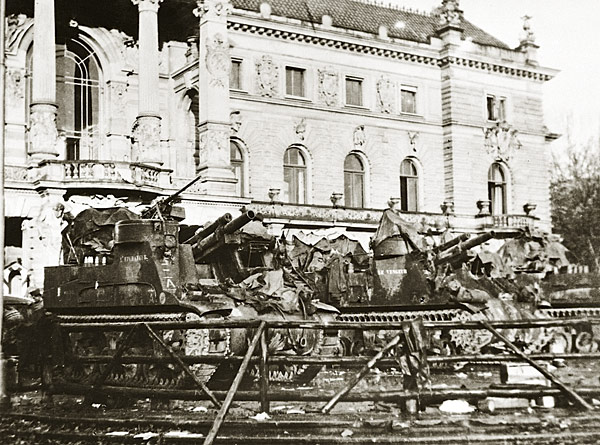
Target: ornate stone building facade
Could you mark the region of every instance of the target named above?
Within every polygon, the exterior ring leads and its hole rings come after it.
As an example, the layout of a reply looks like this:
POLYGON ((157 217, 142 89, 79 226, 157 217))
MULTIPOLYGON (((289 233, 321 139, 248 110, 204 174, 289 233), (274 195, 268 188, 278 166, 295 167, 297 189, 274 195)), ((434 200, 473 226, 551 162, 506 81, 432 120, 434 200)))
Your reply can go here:
POLYGON ((409 218, 438 228, 451 226, 459 232, 497 225, 550 224, 547 142, 553 137, 542 123, 542 85, 556 73, 537 64, 535 39, 526 20, 521 46, 512 49, 467 21, 456 0, 442 0, 438 9, 428 14, 381 6, 365 0, 263 0, 111 0, 101 1, 7 0, 6 189, 7 244, 22 249, 22 262, 31 286, 42 286, 42 266, 58 263, 64 212, 76 213, 87 206, 136 205, 173 192, 198 175, 200 179, 183 195, 188 224, 198 224, 248 205, 262 212, 274 233, 287 229, 338 227, 368 239, 389 200, 397 201, 409 218))

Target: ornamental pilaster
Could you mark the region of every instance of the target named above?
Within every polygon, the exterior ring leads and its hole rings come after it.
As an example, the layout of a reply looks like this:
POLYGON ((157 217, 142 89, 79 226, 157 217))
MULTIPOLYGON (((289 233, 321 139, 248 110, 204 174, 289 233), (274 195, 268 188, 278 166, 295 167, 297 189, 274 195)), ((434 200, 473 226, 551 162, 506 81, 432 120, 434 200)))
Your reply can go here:
POLYGON ((29 140, 28 153, 34 159, 52 158, 58 156, 57 146, 58 136, 56 124, 57 107, 56 102, 56 64, 55 45, 54 0, 35 0, 34 7, 34 39, 32 57, 32 94, 28 140, 29 140))
POLYGON ((231 168, 229 144, 230 124, 230 115, 229 78, 231 63, 227 25, 227 15, 232 9, 231 2, 224 0, 207 0, 198 2, 199 30, 199 89, 199 102, 211 106, 201 106, 199 114, 199 157, 198 172, 200 176, 199 187, 201 193, 221 195, 234 195, 236 190, 236 179, 231 168))
POLYGON ((160 145, 160 100, 159 67, 160 62, 158 44, 158 11, 161 0, 132 0, 133 5, 138 6, 139 33, 138 92, 138 115, 132 129, 132 159, 138 162, 162 165, 160 145))

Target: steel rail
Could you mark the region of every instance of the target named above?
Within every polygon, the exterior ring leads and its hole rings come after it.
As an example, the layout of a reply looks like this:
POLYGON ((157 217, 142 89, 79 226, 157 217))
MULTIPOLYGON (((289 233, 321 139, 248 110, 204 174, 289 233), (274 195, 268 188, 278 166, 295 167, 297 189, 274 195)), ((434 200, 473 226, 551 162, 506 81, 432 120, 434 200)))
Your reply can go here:
MULTIPOLYGON (((274 329, 294 328, 309 329, 350 330, 355 329, 372 330, 370 329, 387 330, 400 329, 400 321, 362 322, 341 322, 337 321, 327 322, 288 320, 268 320, 267 328, 274 329)), ((517 320, 493 320, 488 322, 493 328, 510 329, 561 327, 582 324, 600 324, 600 318, 549 318, 547 319, 517 320)), ((221 321, 160 322, 148 321, 144 322, 154 329, 164 330, 187 329, 233 328, 257 328, 261 322, 260 320, 245 321, 239 320, 219 320, 221 321)), ((109 328, 113 331, 120 331, 127 330, 140 323, 138 321, 112 323, 108 322, 60 323, 60 327, 65 330, 72 331, 103 329, 109 328)), ((467 321, 426 321, 422 323, 426 329, 453 329, 486 330, 479 321, 471 320, 467 321)))

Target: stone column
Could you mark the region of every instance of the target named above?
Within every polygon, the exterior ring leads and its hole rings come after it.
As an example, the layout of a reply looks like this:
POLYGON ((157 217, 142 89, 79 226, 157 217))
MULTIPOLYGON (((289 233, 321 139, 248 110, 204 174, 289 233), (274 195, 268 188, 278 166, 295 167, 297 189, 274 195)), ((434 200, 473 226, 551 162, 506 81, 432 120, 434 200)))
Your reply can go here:
POLYGON ((139 34, 138 38, 139 50, 138 81, 138 115, 132 129, 132 136, 133 140, 132 155, 133 161, 149 164, 162 165, 160 142, 160 98, 159 75, 158 26, 158 12, 159 4, 163 0, 132 0, 133 4, 138 6, 139 16, 139 34))
POLYGON ((56 64, 54 0, 35 0, 34 7, 34 39, 32 59, 32 99, 30 112, 29 139, 28 152, 31 158, 39 160, 58 156, 57 145, 58 137, 56 123, 57 110, 56 99, 56 64))
POLYGON ((229 143, 230 127, 229 74, 231 66, 227 28, 227 14, 233 9, 229 0, 206 0, 198 2, 198 13, 200 17, 199 34, 199 127, 199 159, 198 172, 201 177, 199 181, 200 192, 206 194, 232 196, 236 194, 236 179, 230 164, 230 147, 229 143))

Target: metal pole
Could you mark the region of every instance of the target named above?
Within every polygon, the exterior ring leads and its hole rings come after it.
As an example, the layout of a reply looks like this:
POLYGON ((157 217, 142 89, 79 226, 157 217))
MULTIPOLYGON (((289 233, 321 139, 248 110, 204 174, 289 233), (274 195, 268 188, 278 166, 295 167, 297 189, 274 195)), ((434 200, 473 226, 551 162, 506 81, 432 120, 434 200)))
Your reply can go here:
MULTIPOLYGON (((5 0, 0 0, 0 265, 2 269, 2 278, 4 271, 5 219, 4 194, 5 135, 5 0)), ((0 409, 4 409, 10 406, 10 399, 7 393, 5 373, 6 369, 2 347, 3 331, 4 299, 4 287, 2 282, 0 288, 0 409)))

